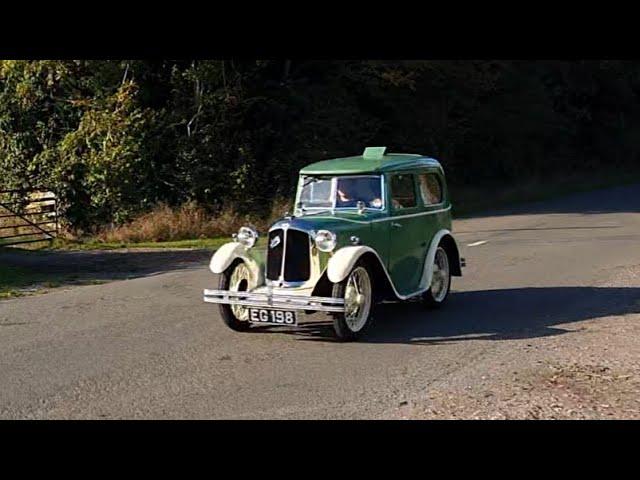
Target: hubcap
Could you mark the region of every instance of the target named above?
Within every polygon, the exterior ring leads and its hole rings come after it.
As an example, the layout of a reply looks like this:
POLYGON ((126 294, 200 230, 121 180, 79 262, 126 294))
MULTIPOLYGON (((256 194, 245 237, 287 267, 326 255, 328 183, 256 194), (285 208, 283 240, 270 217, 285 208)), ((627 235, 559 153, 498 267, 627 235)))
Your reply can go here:
MULTIPOLYGON (((230 291, 244 291, 248 290, 250 278, 250 272, 244 263, 239 263, 232 273, 229 287, 230 291)), ((248 320, 248 308, 238 305, 231 305, 232 312, 237 319, 244 321, 248 320)))
POLYGON ((435 301, 440 302, 444 300, 448 292, 449 286, 449 267, 447 255, 443 248, 438 248, 434 260, 433 275, 431 289, 432 295, 435 301))
POLYGON ((348 279, 345 291, 345 320, 350 330, 356 332, 363 328, 369 315, 371 307, 371 282, 367 271, 362 267, 358 267, 351 272, 348 279))

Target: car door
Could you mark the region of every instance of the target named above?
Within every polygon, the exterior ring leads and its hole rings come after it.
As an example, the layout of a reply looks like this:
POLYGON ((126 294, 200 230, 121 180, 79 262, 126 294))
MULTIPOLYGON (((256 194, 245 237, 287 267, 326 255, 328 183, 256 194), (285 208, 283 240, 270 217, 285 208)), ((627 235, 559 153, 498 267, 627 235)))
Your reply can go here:
POLYGON ((450 222, 448 225, 449 213, 445 208, 445 192, 443 179, 436 169, 419 172, 417 178, 419 198, 419 203, 423 206, 425 214, 422 218, 422 224, 423 232, 428 247, 436 233, 443 228, 450 229, 450 222))
POLYGON ((419 201, 418 197, 415 174, 411 172, 389 174, 390 219, 386 222, 389 236, 389 255, 387 268, 394 284, 400 294, 405 295, 415 292, 418 288, 424 262, 425 240, 422 215, 424 210, 419 201))

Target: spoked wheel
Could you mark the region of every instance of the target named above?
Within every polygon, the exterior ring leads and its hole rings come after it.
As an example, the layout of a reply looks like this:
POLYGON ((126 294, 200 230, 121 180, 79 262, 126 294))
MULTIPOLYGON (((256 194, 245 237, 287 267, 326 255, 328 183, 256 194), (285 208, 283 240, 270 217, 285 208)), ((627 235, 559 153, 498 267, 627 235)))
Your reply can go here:
MULTIPOLYGON (((251 275, 249 270, 244 262, 240 261, 231 265, 225 272, 220 275, 219 286, 219 290, 242 291, 247 291, 251 280, 251 275)), ((220 313, 225 324, 235 331, 244 331, 250 328, 249 317, 249 313, 247 308, 239 305, 219 304, 220 313)))
POLYGON ((438 247, 434 259, 432 280, 430 289, 423 294, 424 303, 428 306, 434 308, 438 308, 444 303, 448 296, 450 290, 451 278, 448 255, 442 247, 438 247))
POLYGON ((333 292, 333 297, 344 299, 345 311, 340 313, 334 314, 334 319, 333 323, 336 334, 339 339, 345 341, 352 341, 359 337, 361 334, 370 323, 374 306, 373 283, 369 270, 364 262, 358 262, 354 267, 346 279, 341 282, 334 285, 333 292))

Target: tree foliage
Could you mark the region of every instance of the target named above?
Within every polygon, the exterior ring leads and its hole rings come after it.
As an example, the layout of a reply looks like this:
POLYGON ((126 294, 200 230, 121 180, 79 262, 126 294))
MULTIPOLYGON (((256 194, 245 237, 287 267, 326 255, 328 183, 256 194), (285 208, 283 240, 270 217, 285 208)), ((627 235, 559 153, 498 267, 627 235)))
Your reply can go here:
POLYGON ((162 202, 175 206, 193 200, 212 209, 231 204, 244 211, 264 211, 276 195, 291 195, 298 169, 309 162, 336 156, 359 154, 366 145, 387 145, 391 151, 414 152, 436 156, 444 165, 452 184, 477 183, 489 180, 509 182, 525 177, 572 170, 636 164, 640 153, 640 63, 619 61, 306 61, 294 60, 134 61, 0 61, 0 187, 45 186, 58 192, 69 224, 84 231, 109 223, 119 223, 162 202))

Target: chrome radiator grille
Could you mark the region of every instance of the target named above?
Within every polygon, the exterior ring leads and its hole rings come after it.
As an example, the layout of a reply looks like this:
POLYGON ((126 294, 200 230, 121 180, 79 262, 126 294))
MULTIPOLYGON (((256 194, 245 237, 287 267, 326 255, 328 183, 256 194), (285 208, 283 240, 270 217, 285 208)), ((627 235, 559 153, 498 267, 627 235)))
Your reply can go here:
POLYGON ((269 233, 267 251, 267 261, 266 276, 268 280, 276 281, 282 278, 286 282, 303 282, 308 280, 310 276, 310 236, 305 232, 293 229, 275 229, 269 233))

